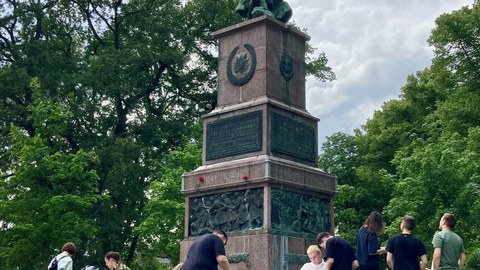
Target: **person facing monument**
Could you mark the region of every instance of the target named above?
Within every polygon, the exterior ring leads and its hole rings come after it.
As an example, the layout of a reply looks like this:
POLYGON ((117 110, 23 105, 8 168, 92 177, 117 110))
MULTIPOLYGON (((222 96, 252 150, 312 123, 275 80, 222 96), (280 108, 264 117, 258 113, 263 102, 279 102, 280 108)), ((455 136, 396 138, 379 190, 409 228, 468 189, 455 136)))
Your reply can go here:
POLYGON ((282 0, 240 0, 236 8, 236 12, 241 16, 248 19, 265 15, 272 17, 281 21, 285 23, 291 18, 293 13, 291 8, 288 3, 282 0))
POLYGON ((433 240, 434 253, 432 262, 434 270, 441 269, 449 270, 452 269, 459 270, 463 269, 466 258, 465 251, 462 238, 456 234, 453 230, 456 224, 456 216, 450 213, 445 213, 439 221, 439 229, 440 231, 435 234, 433 240))
POLYGON ((225 270, 230 270, 229 260, 227 259, 224 246, 227 244, 228 236, 224 231, 218 230, 214 230, 212 234, 205 234, 196 239, 189 248, 186 259, 182 266, 181 270, 217 270, 218 265, 225 270))
POLYGON ((387 263, 392 270, 425 270, 427 263, 426 250, 424 245, 421 240, 413 236, 412 232, 416 226, 416 220, 411 216, 408 215, 403 217, 400 227, 401 233, 393 237, 388 241, 387 250, 387 258, 386 256, 387 263))
POLYGON ((328 232, 323 232, 318 234, 316 239, 317 245, 325 251, 324 256, 326 258, 326 262, 324 270, 354 270, 358 268, 359 264, 356 258, 354 253, 353 248, 349 242, 341 237, 333 236, 328 232))

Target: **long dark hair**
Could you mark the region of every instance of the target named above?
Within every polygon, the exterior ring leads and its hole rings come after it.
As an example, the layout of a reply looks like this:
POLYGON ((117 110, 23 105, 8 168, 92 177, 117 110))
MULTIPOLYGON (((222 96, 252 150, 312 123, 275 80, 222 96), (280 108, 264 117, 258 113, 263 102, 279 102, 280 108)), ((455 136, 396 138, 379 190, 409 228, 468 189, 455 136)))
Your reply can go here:
POLYGON ((365 225, 367 231, 375 233, 380 234, 384 232, 384 226, 382 217, 379 212, 375 211, 369 215, 364 224, 364 227, 365 225))

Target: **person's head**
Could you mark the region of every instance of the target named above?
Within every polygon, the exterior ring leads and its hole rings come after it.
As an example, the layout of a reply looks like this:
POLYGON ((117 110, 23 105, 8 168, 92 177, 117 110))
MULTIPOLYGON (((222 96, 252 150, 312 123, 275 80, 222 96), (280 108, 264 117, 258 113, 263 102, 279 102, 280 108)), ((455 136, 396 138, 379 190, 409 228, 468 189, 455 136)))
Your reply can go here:
POLYGON ((224 245, 226 245, 228 241, 228 237, 226 233, 222 230, 213 230, 213 232, 212 233, 220 237, 223 241, 224 245))
POLYGON ((384 226, 382 217, 379 212, 375 211, 371 213, 365 221, 364 226, 366 227, 367 231, 379 234, 384 232, 384 226))
POLYGON ((416 221, 414 217, 406 215, 406 216, 403 217, 400 227, 402 231, 403 230, 406 229, 406 230, 411 231, 416 227, 416 221))
POLYGON ((113 269, 117 267, 121 262, 121 258, 119 253, 118 252, 110 251, 105 256, 105 262, 106 266, 110 269, 113 269))
POLYGON ((310 245, 307 250, 306 252, 311 262, 316 265, 321 264, 323 260, 322 257, 322 253, 320 249, 317 245, 310 245))
POLYGON ((332 237, 332 235, 328 232, 322 232, 318 234, 316 240, 318 248, 319 247, 323 249, 327 248, 326 247, 326 243, 328 239, 332 237))
POLYGON ((74 244, 70 242, 68 242, 64 244, 62 248, 62 252, 67 252, 70 257, 72 257, 74 256, 76 252, 76 248, 74 244))
POLYGON ((445 227, 448 229, 454 229, 454 228, 456 224, 456 218, 453 214, 449 213, 445 213, 442 217, 439 223, 439 229, 441 230, 445 228, 445 227))

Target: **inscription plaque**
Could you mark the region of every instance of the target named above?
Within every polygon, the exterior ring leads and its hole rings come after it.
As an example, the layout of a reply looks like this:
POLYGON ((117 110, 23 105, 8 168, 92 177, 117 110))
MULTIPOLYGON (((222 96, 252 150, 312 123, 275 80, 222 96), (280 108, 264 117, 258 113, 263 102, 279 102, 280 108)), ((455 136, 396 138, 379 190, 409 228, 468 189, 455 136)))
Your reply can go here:
POLYGON ((271 144, 272 152, 284 154, 305 160, 315 162, 315 131, 314 127, 304 122, 298 121, 278 113, 272 113, 271 118, 271 128, 272 132, 271 144))
POLYGON ((206 160, 210 160, 241 154, 258 151, 262 150, 262 111, 257 111, 216 121, 207 124, 206 133, 206 153, 205 151, 206 160))

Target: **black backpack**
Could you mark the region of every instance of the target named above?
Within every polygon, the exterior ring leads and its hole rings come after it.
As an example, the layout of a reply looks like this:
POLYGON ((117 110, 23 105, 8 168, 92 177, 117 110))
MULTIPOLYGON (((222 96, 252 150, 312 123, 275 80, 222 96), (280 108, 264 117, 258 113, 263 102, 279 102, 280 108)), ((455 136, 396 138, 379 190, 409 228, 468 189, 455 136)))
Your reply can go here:
POLYGON ((58 262, 62 259, 66 257, 66 256, 61 257, 58 261, 56 257, 57 256, 55 256, 53 261, 51 265, 48 269, 49 270, 58 270, 58 262))

